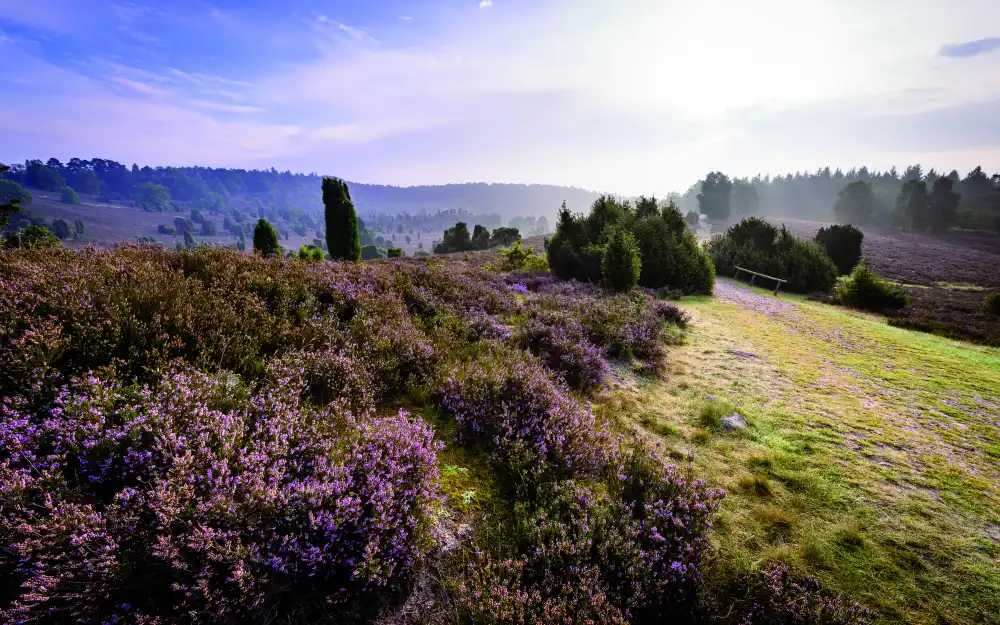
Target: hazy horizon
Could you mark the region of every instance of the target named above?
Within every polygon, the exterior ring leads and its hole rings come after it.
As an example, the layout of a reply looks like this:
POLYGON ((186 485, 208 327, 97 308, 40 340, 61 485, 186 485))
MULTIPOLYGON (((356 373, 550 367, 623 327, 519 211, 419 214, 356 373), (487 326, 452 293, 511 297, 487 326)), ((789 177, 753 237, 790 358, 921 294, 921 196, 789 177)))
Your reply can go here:
POLYGON ((435 0, 416 7, 401 0, 342 2, 182 1, 165 8, 147 2, 46 0, 0 0, 0 50, 6 65, 0 80, 0 163, 35 158, 103 157, 128 163, 276 169, 336 175, 357 182, 406 186, 472 182, 561 185, 626 194, 681 192, 712 169, 740 177, 862 165, 883 170, 915 163, 940 170, 1000 169, 1000 33, 988 0, 884 2, 874 8, 857 0, 802 3, 772 0, 751 6, 735 2, 591 2, 507 0, 435 0))

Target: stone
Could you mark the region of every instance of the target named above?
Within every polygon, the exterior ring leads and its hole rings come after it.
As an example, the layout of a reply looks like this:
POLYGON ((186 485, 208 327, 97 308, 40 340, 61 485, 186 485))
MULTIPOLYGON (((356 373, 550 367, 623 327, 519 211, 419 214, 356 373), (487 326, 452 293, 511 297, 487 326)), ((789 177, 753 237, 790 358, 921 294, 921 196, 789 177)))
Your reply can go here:
POLYGON ((736 412, 732 413, 732 414, 721 419, 721 424, 725 431, 730 432, 737 430, 742 430, 748 428, 748 424, 742 415, 736 412))

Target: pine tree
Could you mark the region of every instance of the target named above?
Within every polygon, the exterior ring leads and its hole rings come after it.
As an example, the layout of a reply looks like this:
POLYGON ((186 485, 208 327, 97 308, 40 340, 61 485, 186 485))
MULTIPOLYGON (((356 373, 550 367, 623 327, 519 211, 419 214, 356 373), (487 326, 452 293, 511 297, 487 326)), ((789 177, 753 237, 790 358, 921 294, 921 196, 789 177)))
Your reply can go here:
POLYGON ((322 185, 323 201, 325 208, 325 217, 327 244, 330 258, 336 260, 361 261, 361 250, 357 215, 346 182, 336 178, 324 178, 322 185))
POLYGON ((253 238, 253 247, 255 252, 265 256, 280 255, 281 251, 276 230, 273 227, 266 219, 260 218, 254 229, 253 238))

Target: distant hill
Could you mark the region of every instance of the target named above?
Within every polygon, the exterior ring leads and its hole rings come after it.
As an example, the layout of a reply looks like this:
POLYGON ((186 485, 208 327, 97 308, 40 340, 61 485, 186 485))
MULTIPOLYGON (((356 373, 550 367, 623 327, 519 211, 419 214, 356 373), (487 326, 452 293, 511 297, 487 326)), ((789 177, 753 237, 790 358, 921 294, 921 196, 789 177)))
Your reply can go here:
MULTIPOLYGON (((64 164, 56 159, 27 161, 23 164, 14 164, 6 176, 32 190, 59 192, 63 186, 72 187, 82 199, 88 197, 104 203, 135 203, 141 208, 182 212, 195 208, 202 210, 222 210, 234 202, 238 206, 279 210, 293 209, 318 217, 322 212, 320 175, 262 170, 225 169, 197 167, 131 167, 105 159, 84 160, 75 158, 64 164), (150 185, 159 185, 167 191, 164 195, 150 185)), ((583 211, 598 197, 598 193, 577 188, 543 185, 473 183, 407 187, 353 183, 348 184, 360 215, 436 213, 440 211, 461 211, 471 214, 495 215, 505 222, 517 216, 545 216, 552 221, 563 201, 574 210, 583 211)))
MULTIPOLYGON (((189 230, 198 242, 226 245, 245 245, 258 218, 265 218, 277 228, 283 245, 289 250, 324 239, 321 176, 269 170, 214 169, 197 167, 132 167, 102 159, 73 159, 68 162, 31 160, 12 166, 3 177, 19 184, 0 185, 0 189, 27 189, 26 210, 9 224, 12 229, 33 223, 53 226, 58 219, 73 224, 80 219, 85 229, 66 242, 73 245, 106 244, 142 239, 173 246, 183 242, 184 230, 189 230)), ((401 247, 408 254, 431 249, 446 229, 461 221, 494 229, 508 224, 520 228, 525 236, 545 234, 554 229, 556 213, 564 201, 574 211, 586 211, 599 194, 577 188, 541 185, 475 183, 409 187, 348 183, 360 218, 364 221, 363 239, 381 247, 401 247)))

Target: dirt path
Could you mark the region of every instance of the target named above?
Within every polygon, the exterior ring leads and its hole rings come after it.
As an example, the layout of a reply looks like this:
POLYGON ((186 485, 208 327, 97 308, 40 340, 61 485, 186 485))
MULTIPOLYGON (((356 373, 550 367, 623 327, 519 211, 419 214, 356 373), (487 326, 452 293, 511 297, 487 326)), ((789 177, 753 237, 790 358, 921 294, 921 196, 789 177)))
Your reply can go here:
POLYGON ((795 306, 774 297, 761 295, 736 282, 724 279, 717 279, 713 293, 716 298, 722 301, 737 304, 748 310, 756 311, 769 316, 778 316, 784 313, 791 313, 795 310, 795 306))

